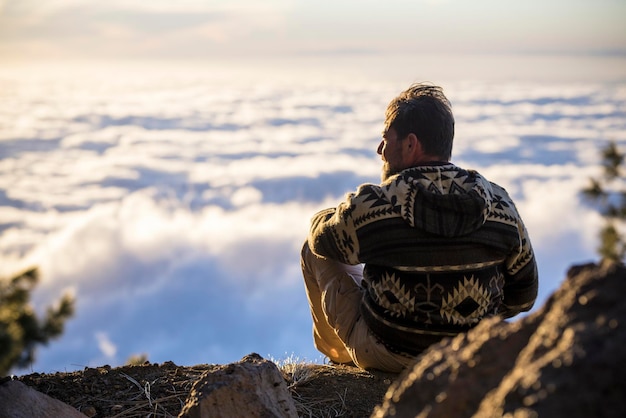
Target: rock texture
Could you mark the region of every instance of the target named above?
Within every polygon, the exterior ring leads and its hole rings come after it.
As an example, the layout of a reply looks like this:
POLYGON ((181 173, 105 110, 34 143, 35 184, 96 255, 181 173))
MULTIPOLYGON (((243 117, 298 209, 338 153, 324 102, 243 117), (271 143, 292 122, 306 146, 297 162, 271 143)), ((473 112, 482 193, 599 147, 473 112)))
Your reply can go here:
POLYGON ((0 417, 5 418, 30 418, 34 417, 43 418, 56 418, 60 417, 73 418, 83 418, 87 417, 74 408, 60 401, 35 390, 16 380, 8 380, 0 384, 0 417))
POLYGON ((204 374, 194 385, 184 407, 179 416, 186 418, 197 418, 272 417, 294 418, 298 416, 295 405, 282 374, 274 363, 263 359, 258 354, 250 354, 237 363, 233 363, 204 374))
POLYGON ((491 417, 626 417, 626 268, 621 264, 607 263, 602 265, 588 265, 573 267, 562 285, 537 312, 518 321, 509 323, 495 318, 485 321, 468 333, 442 342, 428 351, 390 387, 381 406, 374 411, 373 418, 404 417, 472 417, 476 418, 491 417))

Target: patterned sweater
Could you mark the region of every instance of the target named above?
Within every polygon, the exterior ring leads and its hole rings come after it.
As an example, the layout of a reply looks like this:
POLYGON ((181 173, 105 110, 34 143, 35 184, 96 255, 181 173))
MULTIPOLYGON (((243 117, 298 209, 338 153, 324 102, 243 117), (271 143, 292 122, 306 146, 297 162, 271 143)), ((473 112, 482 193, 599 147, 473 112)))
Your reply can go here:
POLYGON ((316 254, 353 265, 364 263, 362 315, 371 330, 392 350, 415 355, 445 336, 453 336, 476 325, 482 318, 499 314, 506 318, 531 309, 537 296, 538 286, 537 266, 527 231, 508 193, 501 187, 484 179, 478 172, 462 169, 450 163, 416 167, 405 170, 379 185, 364 184, 337 207, 318 212, 313 218, 308 239, 310 247, 316 254))

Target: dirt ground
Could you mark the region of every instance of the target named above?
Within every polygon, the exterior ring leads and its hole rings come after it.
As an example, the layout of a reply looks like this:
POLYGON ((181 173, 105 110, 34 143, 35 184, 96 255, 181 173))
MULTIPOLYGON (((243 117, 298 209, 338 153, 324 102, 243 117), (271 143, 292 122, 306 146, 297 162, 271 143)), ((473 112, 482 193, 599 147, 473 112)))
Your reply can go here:
MULTIPOLYGON (((178 416, 195 381, 204 373, 213 369, 217 365, 198 365, 190 367, 178 366, 171 362, 159 364, 147 364, 135 366, 87 368, 82 371, 51 374, 35 374, 20 376, 19 380, 43 393, 67 403, 90 417, 174 417, 178 416)), ((380 404, 388 387, 398 375, 363 371, 354 367, 339 365, 299 364, 281 364, 280 368, 293 397, 300 417, 369 417, 376 405, 380 404)))

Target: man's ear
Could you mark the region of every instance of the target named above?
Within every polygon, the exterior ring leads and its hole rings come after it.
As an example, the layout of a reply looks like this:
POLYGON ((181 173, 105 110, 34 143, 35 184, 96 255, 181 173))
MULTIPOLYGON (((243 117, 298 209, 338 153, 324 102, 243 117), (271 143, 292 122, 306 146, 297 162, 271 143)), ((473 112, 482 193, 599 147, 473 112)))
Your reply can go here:
POLYGON ((424 152, 421 142, 414 133, 409 133, 406 138, 406 148, 410 156, 414 159, 419 160, 423 156, 424 152))

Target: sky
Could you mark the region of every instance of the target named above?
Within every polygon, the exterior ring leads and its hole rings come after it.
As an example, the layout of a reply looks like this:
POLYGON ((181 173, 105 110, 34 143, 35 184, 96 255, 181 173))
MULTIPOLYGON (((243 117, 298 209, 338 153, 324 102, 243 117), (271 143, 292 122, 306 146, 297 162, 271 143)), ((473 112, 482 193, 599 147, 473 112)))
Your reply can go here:
POLYGON ((526 1, 492 0, 322 0, 311 2, 300 0, 189 0, 173 1, 112 0, 97 2, 90 0, 0 0, 0 57, 5 60, 141 59, 208 59, 292 57, 376 53, 512 54, 516 53, 565 54, 626 54, 626 30, 623 25, 626 3, 622 0, 530 0, 526 1))
POLYGON ((626 145, 626 6, 622 0, 490 1, 417 0, 253 1, 0 0, 0 278, 31 266, 39 266, 42 278, 32 302, 41 311, 67 290, 77 296, 77 312, 62 337, 41 350, 29 371, 66 371, 91 366, 123 364, 130 355, 146 353, 152 362, 172 361, 185 365, 234 362, 250 352, 277 357, 292 355, 319 361, 312 343, 310 315, 302 283, 298 255, 313 212, 334 205, 361 183, 379 181, 380 161, 376 152, 387 102, 414 81, 430 80, 445 87, 457 120, 453 162, 477 170, 510 191, 527 226, 538 258, 541 280, 537 310, 560 283, 571 263, 594 261, 601 217, 578 193, 600 171, 598 149, 610 140, 626 145))

